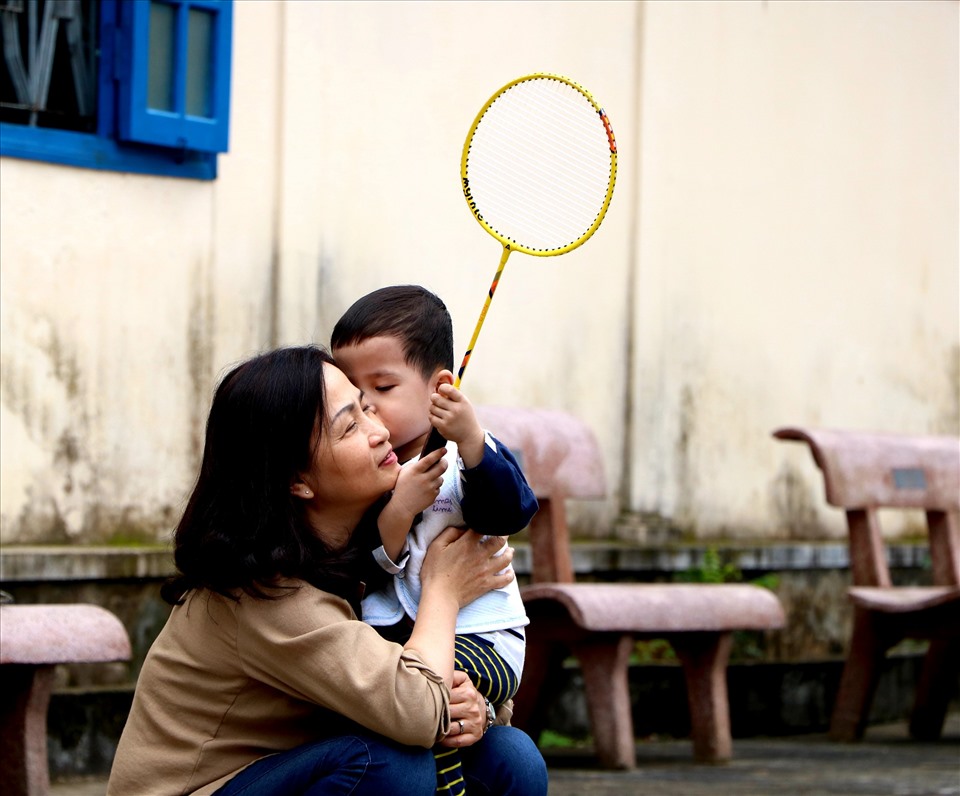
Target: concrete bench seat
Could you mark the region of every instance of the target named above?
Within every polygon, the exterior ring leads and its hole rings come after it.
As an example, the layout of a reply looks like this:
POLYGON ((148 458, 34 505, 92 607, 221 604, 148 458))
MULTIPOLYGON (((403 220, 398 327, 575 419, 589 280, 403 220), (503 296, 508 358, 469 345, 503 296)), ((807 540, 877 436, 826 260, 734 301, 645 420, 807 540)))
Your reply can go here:
POLYGON ((737 630, 762 630, 780 626, 784 617, 781 605, 773 593, 750 585, 728 584, 557 584, 534 584, 524 587, 523 595, 527 610, 540 610, 537 604, 543 602, 557 603, 564 608, 572 621, 579 628, 589 631, 619 631, 643 634, 722 632, 737 630))
POLYGON ((531 622, 527 629, 527 652, 521 686, 515 700, 514 723, 530 732, 536 740, 543 727, 543 706, 568 651, 578 659, 583 676, 597 759, 603 767, 627 769, 637 765, 628 684, 629 657, 638 638, 668 639, 683 665, 689 704, 694 758, 712 764, 730 759, 732 753, 726 671, 734 630, 781 628, 786 623, 781 605, 773 593, 750 585, 702 584, 599 584, 574 582, 564 501, 568 498, 595 499, 607 497, 602 458, 595 439, 586 424, 568 414, 551 410, 477 407, 482 424, 516 453, 541 506, 529 529, 532 555, 532 583, 520 589, 531 622))
POLYGON ((901 613, 922 612, 941 606, 953 606, 956 612, 957 623, 960 624, 960 588, 952 587, 899 587, 895 589, 884 587, 853 587, 848 590, 848 595, 853 603, 866 609, 887 613, 901 613))
POLYGON ((56 665, 68 663, 97 663, 130 660, 131 648, 127 632, 117 617, 99 606, 74 604, 56 605, 26 605, 4 604, 0 606, 0 664, 4 685, 0 701, 0 778, 5 795, 13 796, 45 796, 49 791, 49 776, 47 756, 47 713, 53 688, 56 665))
POLYGON ((823 475, 827 503, 846 512, 852 581, 848 594, 854 609, 853 629, 830 727, 831 738, 849 742, 862 739, 885 653, 905 638, 929 640, 910 722, 910 734, 918 740, 932 740, 941 736, 950 697, 956 688, 960 669, 960 441, 957 436, 878 433, 790 426, 772 432, 776 439, 806 443, 823 475), (932 585, 920 587, 893 585, 879 518, 879 510, 922 510, 926 518, 932 585))

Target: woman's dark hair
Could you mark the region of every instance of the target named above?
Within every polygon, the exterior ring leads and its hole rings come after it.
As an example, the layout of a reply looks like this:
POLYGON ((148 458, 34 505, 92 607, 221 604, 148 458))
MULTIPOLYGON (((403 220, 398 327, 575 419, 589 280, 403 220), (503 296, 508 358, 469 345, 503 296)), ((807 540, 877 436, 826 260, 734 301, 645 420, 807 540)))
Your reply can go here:
POLYGON ((277 349, 252 358, 227 373, 216 390, 207 423, 203 457, 198 480, 174 535, 177 575, 162 586, 161 594, 168 603, 178 604, 187 590, 204 587, 235 599, 241 590, 258 597, 268 597, 273 580, 279 577, 299 578, 353 601, 356 595, 357 534, 346 550, 331 550, 307 523, 302 500, 289 492, 299 474, 309 469, 322 431, 325 400, 323 365, 334 362, 328 352, 314 345, 277 349))

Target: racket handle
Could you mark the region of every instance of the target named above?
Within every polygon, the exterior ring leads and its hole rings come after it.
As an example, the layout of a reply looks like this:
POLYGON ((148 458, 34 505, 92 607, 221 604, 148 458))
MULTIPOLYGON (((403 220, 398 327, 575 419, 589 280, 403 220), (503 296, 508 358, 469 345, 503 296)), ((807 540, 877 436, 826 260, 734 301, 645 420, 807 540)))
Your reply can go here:
POLYGON ((421 453, 421 457, 441 448, 445 447, 447 441, 436 428, 432 428, 430 433, 421 453))

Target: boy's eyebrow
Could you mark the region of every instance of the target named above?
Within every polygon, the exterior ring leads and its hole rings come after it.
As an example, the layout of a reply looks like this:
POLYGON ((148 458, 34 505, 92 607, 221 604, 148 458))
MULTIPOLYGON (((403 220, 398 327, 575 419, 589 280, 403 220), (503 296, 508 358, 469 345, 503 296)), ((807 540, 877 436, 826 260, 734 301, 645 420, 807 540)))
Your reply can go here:
POLYGON ((331 417, 330 424, 333 425, 337 421, 339 417, 353 410, 358 404, 362 404, 364 393, 365 392, 359 389, 357 400, 344 405, 331 417))

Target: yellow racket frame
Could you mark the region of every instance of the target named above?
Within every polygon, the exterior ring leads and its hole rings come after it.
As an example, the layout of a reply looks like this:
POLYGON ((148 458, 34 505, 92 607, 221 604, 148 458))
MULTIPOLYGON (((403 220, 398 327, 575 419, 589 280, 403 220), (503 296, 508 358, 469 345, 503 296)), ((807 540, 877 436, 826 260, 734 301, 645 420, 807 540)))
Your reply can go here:
POLYGON ((613 131, 605 112, 592 95, 582 86, 566 77, 549 73, 535 73, 512 80, 491 96, 474 119, 465 141, 461 158, 461 183, 464 196, 473 215, 480 225, 504 246, 507 254, 511 251, 518 251, 535 256, 556 256, 570 251, 578 247, 591 237, 602 222, 613 195, 617 171, 617 149, 613 131), (467 170, 470 149, 476 129, 491 106, 501 95, 521 83, 541 79, 554 80, 572 87, 588 100, 597 112, 606 131, 610 150, 610 173, 607 190, 604 200, 592 225, 578 238, 562 247, 546 250, 529 248, 500 233, 486 222, 481 216, 470 191, 467 170))

